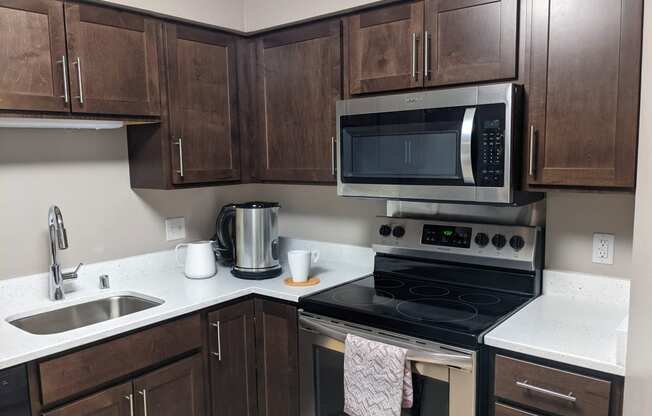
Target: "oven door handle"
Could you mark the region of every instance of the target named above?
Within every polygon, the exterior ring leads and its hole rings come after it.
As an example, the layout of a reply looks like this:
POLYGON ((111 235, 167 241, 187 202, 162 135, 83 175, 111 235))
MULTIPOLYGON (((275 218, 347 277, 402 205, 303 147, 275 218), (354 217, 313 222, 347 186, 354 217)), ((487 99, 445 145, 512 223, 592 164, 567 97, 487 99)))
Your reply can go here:
POLYGON ((305 330, 314 334, 321 335, 341 342, 345 342, 347 334, 353 334, 369 340, 375 341, 407 349, 407 359, 413 362, 447 366, 469 371, 473 370, 473 360, 471 356, 462 353, 448 352, 436 352, 412 346, 407 343, 397 339, 382 336, 372 333, 368 333, 363 330, 357 331, 354 328, 346 329, 323 323, 318 320, 304 316, 299 316, 300 329, 305 330))
POLYGON ((475 181, 473 173, 472 158, 472 137, 476 108, 474 107, 468 107, 465 111, 461 129, 460 140, 460 162, 463 181, 465 185, 475 185, 475 181))

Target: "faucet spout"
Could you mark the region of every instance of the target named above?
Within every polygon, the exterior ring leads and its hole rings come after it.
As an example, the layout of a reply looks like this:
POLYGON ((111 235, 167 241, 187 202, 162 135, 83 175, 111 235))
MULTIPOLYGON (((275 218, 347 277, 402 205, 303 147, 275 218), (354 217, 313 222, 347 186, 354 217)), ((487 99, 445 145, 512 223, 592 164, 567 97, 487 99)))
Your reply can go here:
POLYGON ((63 250, 69 247, 66 229, 65 228, 62 215, 60 209, 54 205, 50 207, 48 214, 48 224, 50 244, 50 252, 51 262, 49 276, 49 298, 52 300, 59 300, 64 299, 65 294, 63 285, 65 280, 77 278, 77 272, 81 266, 81 263, 73 273, 62 273, 60 265, 57 258, 58 249, 63 250))

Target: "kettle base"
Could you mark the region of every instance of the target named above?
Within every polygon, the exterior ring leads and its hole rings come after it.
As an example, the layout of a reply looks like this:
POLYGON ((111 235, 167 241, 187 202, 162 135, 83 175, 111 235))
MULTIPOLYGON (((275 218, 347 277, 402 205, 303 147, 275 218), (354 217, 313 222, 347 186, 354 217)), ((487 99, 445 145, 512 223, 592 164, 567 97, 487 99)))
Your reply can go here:
POLYGON ((231 270, 231 274, 235 277, 242 279, 251 280, 261 280, 274 278, 278 276, 283 272, 282 267, 277 267, 279 268, 257 271, 245 271, 233 269, 231 270))

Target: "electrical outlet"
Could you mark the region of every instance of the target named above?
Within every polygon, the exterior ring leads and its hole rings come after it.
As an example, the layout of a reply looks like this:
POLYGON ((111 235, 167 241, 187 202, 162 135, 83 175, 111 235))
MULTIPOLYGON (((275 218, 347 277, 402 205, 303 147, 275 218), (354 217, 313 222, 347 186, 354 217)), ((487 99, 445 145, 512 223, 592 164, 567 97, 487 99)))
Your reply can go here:
POLYGON ((177 240, 186 238, 185 217, 176 217, 174 218, 168 218, 165 220, 166 234, 166 240, 169 241, 177 240))
POLYGON ((616 237, 612 234, 593 233, 593 252, 592 259, 593 263, 606 264, 613 264, 615 238, 616 237))

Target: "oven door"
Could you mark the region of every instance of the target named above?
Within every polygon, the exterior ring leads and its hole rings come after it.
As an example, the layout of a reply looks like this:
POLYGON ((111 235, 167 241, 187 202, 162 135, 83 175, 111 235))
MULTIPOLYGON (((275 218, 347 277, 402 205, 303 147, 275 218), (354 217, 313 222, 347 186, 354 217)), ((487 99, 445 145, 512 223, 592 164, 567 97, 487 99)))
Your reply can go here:
POLYGON ((397 334, 382 332, 363 326, 332 321, 327 318, 302 313, 299 319, 301 416, 342 416, 344 405, 343 375, 345 339, 347 334, 354 334, 365 338, 398 346, 408 349, 408 358, 412 363, 414 395, 414 406, 410 409, 404 409, 402 416, 476 416, 475 353, 425 341, 419 341, 397 334))

